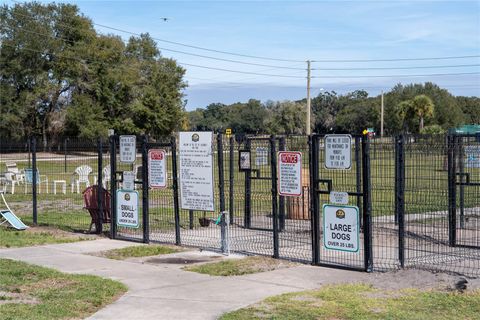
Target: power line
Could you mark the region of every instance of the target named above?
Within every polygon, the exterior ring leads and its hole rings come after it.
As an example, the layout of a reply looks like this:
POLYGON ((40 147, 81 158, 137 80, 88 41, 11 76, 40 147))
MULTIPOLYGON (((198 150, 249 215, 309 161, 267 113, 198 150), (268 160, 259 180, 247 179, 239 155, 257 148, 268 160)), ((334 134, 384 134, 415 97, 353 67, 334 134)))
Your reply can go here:
MULTIPOLYGON (((333 76, 311 77, 314 78, 322 78, 320 79, 329 78, 384 78, 407 77, 416 77, 439 76, 468 75, 480 74, 480 72, 465 72, 461 73, 450 73, 428 74, 420 74, 398 75, 377 75, 359 76, 355 76, 339 75, 333 76)), ((177 61, 178 64, 188 66, 200 68, 220 71, 233 73, 248 74, 263 76, 286 78, 291 78, 304 79, 307 77, 301 76, 271 74, 243 71, 212 67, 192 64, 179 62, 177 61)), ((93 64, 98 63, 105 63, 93 60, 83 59, 75 57, 69 57, 57 54, 48 54, 54 57, 59 57, 79 61, 85 63, 89 63, 93 64)), ((20 49, 40 53, 45 54, 46 52, 41 51, 25 47, 20 49)), ((16 49, 16 47, 8 44, 3 43, 2 45, 16 49)))
MULTIPOLYGON (((163 47, 157 46, 160 50, 177 53, 192 56, 215 60, 218 61, 222 61, 240 64, 247 65, 266 67, 277 69, 301 70, 305 70, 305 68, 293 67, 275 65, 271 65, 258 63, 247 62, 236 60, 221 58, 204 55, 198 54, 177 50, 167 48, 163 47)), ((73 43, 75 42, 64 37, 58 36, 54 36, 34 31, 21 27, 23 31, 28 33, 61 40, 65 42, 73 43)), ((82 41, 76 41, 82 43, 86 43, 82 41)))
MULTIPOLYGON (((306 62, 303 60, 297 60, 291 59, 270 57, 251 55, 230 52, 221 50, 213 49, 192 45, 174 41, 158 38, 152 38, 153 39, 162 42, 176 45, 205 51, 212 52, 241 57, 258 59, 263 60, 275 61, 288 62, 306 62)), ((92 22, 92 24, 104 28, 120 32, 131 35, 140 36, 140 34, 134 32, 113 27, 97 23, 92 22)), ((30 17, 32 16, 25 15, 18 13, 14 13, 20 16, 30 17)), ((20 3, 20 2, 13 0, 13 2, 20 3)), ((72 28, 76 27, 70 26, 72 28)))
POLYGON ((253 72, 244 71, 227 69, 221 68, 212 67, 199 65, 180 62, 178 62, 178 64, 186 66, 201 68, 205 69, 221 71, 235 73, 245 74, 249 74, 263 76, 281 77, 286 78, 291 78, 304 79, 307 77, 303 76, 284 75, 274 74, 269 74, 253 72))
POLYGON ((460 59, 479 58, 480 55, 467 55, 463 56, 452 56, 434 57, 412 58, 402 58, 380 59, 350 59, 332 60, 326 59, 312 60, 313 63, 329 62, 333 63, 346 62, 384 62, 407 61, 414 61, 437 60, 447 60, 460 59))
POLYGON ((408 77, 422 77, 445 76, 466 75, 473 75, 480 74, 480 72, 461 72, 459 73, 448 73, 426 74, 415 74, 393 75, 376 75, 354 76, 322 76, 320 77, 316 76, 311 78, 315 78, 320 79, 327 78, 348 78, 346 79, 353 78, 387 78, 408 77))
MULTIPOLYGON (((424 66, 393 67, 370 67, 348 68, 312 68, 312 70, 323 71, 339 71, 372 70, 402 70, 425 69, 454 68, 469 67, 476 67, 480 66, 480 64, 464 64, 460 65, 446 65, 424 66)), ((279 66, 262 64, 245 62, 234 60, 219 58, 185 52, 181 51, 158 47, 161 50, 174 52, 193 56, 216 60, 249 65, 257 66, 268 67, 272 69, 280 69, 301 70, 303 71, 307 69, 303 68, 279 66)), ((64 37, 58 36, 54 36, 42 33, 37 32, 22 28, 23 31, 31 34, 35 34, 53 39, 57 39, 61 40, 65 42, 75 42, 71 40, 64 37)), ((86 43, 82 41, 78 41, 76 42, 86 43)))
MULTIPOLYGON (((351 63, 368 62, 384 62, 407 61, 416 61, 439 60, 467 59, 472 58, 480 58, 480 55, 466 55, 462 56, 454 56, 432 57, 408 58, 371 59, 321 59, 311 60, 312 63, 322 63, 320 62, 338 63, 353 62, 351 63)), ((151 38, 158 41, 195 49, 223 54, 249 58, 274 61, 293 62, 304 62, 307 60, 299 60, 280 58, 260 56, 243 54, 220 50, 207 48, 183 43, 159 38, 153 37, 151 38)), ((136 36, 140 36, 141 34, 126 30, 92 22, 92 24, 100 27, 136 36)), ((17 15, 31 18, 33 17, 19 13, 14 13, 17 15)), ((75 29, 75 27, 63 24, 64 26, 75 29)), ((19 1, 11 0, 16 3, 20 3, 19 1)), ((220 59, 222 58, 208 57, 215 59, 220 59)), ((188 55, 193 53, 184 53, 188 55)), ((246 62, 237 62, 247 64, 246 62)), ((163 49, 166 50, 173 50, 171 49, 163 49)))
POLYGON ((397 67, 371 67, 349 68, 314 68, 311 70, 328 71, 344 71, 367 70, 403 70, 422 69, 426 69, 449 68, 472 67, 476 67, 480 66, 480 64, 464 64, 460 65, 446 65, 424 66, 419 66, 397 67))

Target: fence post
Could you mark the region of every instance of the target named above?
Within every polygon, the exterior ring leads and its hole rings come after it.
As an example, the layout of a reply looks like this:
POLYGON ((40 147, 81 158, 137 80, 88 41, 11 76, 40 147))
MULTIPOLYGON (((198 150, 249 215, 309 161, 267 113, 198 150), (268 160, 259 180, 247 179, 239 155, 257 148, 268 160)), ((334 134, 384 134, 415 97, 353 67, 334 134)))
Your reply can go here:
POLYGON ((220 203, 221 225, 221 251, 226 254, 227 248, 227 244, 225 240, 226 239, 225 216, 225 206, 224 173, 224 166, 223 159, 224 161, 223 152, 223 138, 222 133, 217 133, 217 163, 219 175, 218 182, 220 203))
POLYGON ((317 228, 318 224, 316 218, 318 210, 318 204, 316 190, 316 184, 318 173, 317 169, 318 159, 318 153, 316 153, 317 136, 313 135, 308 136, 309 150, 310 189, 310 212, 311 232, 312 254, 312 264, 318 264, 318 249, 317 236, 318 232, 317 228))
POLYGON ((463 229, 465 228, 465 214, 464 210, 465 198, 464 173, 465 169, 464 168, 464 152, 463 143, 464 137, 460 136, 457 137, 458 162, 460 183, 459 187, 459 191, 460 219, 460 228, 463 229))
MULTIPOLYGON (((359 213, 360 219, 364 220, 363 219, 362 197, 360 194, 361 194, 362 186, 362 160, 360 155, 361 141, 361 137, 356 135, 355 140, 355 154, 356 176, 356 191, 359 195, 356 196, 357 207, 359 208, 359 213)), ((360 221, 361 226, 363 221, 360 221)))
POLYGON ((449 228, 449 245, 453 247, 456 245, 456 154, 455 149, 456 137, 450 134, 447 139, 448 141, 448 184, 449 206, 448 214, 449 228))
POLYGON ((143 238, 143 243, 149 243, 149 193, 148 170, 148 138, 145 134, 142 138, 142 202, 143 238))
MULTIPOLYGON (((285 227, 285 197, 283 196, 279 196, 279 231, 283 231, 285 227)), ((281 137, 279 140, 279 151, 285 151, 286 149, 286 144, 285 137, 281 137)), ((303 205, 303 200, 302 202, 302 207, 303 205)), ((302 171, 301 174, 303 174, 302 171)), ((300 187, 303 188, 303 186, 300 187)))
POLYGON ((111 181, 111 226, 110 230, 112 239, 115 239, 117 231, 116 224, 116 189, 117 185, 116 164, 116 146, 117 136, 112 134, 109 141, 110 145, 110 165, 111 173, 110 172, 111 181))
POLYGON ((274 253, 273 257, 278 259, 279 255, 279 246, 278 213, 277 192, 278 194, 277 185, 277 165, 276 144, 276 140, 273 134, 270 138, 271 163, 272 189, 271 188, 272 199, 272 208, 273 230, 273 239, 274 253))
MULTIPOLYGON (((246 170, 245 173, 245 194, 244 227, 246 228, 250 228, 251 226, 251 170, 246 170)), ((251 140, 247 138, 246 145, 246 150, 250 152, 251 152, 251 140)))
POLYGON ((64 138, 64 173, 67 173, 67 142, 68 138, 64 138))
POLYGON ((181 245, 180 228, 180 216, 179 207, 178 178, 177 160, 176 149, 176 140, 175 136, 172 136, 171 139, 172 164, 173 185, 174 205, 175 230, 176 245, 181 245))
POLYGON ((36 227, 38 225, 38 221, 37 202, 37 173, 36 152, 36 137, 31 137, 30 143, 31 141, 32 163, 32 194, 33 216, 33 223, 36 227))
POLYGON ((103 201, 103 173, 102 169, 103 165, 103 143, 102 138, 99 138, 97 142, 98 164, 97 168, 98 172, 97 189, 97 205, 99 214, 98 216, 97 225, 95 226, 97 235, 103 233, 103 218, 104 214, 103 201))
POLYGON ((371 235, 372 226, 371 225, 371 193, 370 156, 369 152, 370 142, 368 136, 363 136, 362 141, 362 146, 363 166, 362 170, 363 178, 363 215, 364 247, 364 261, 365 271, 371 272, 373 268, 373 257, 371 235))
POLYGON ((229 223, 233 223, 234 221, 234 212, 233 214, 234 208, 234 138, 232 135, 229 139, 229 193, 229 214, 230 216, 229 223))
POLYGON ((395 195, 396 209, 395 213, 396 223, 398 223, 398 230, 399 234, 398 243, 398 254, 401 267, 404 268, 405 260, 405 227, 404 223, 405 205, 405 163, 404 140, 404 136, 400 134, 400 136, 396 138, 395 148, 396 148, 395 162, 396 178, 395 176, 396 183, 395 187, 396 187, 395 195))

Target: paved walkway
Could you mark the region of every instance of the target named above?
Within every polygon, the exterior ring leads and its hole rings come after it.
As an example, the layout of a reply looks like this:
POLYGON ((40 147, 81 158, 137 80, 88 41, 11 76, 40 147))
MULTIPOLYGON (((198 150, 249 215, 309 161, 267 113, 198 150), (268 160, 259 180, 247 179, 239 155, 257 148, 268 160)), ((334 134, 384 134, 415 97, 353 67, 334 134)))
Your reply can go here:
MULTIPOLYGON (((99 240, 24 248, 0 249, 0 257, 15 259, 60 270, 64 272, 73 273, 92 274, 120 281, 128 286, 128 292, 117 301, 96 313, 90 319, 211 319, 215 319, 223 313, 249 305, 272 295, 315 288, 327 283, 347 282, 364 279, 367 275, 363 273, 302 265, 297 267, 250 275, 233 277, 214 277, 181 270, 182 265, 166 264, 148 264, 139 259, 132 261, 118 261, 84 254, 134 245, 133 243, 104 239, 99 240)), ((197 250, 192 253, 200 256, 214 254, 197 250)))

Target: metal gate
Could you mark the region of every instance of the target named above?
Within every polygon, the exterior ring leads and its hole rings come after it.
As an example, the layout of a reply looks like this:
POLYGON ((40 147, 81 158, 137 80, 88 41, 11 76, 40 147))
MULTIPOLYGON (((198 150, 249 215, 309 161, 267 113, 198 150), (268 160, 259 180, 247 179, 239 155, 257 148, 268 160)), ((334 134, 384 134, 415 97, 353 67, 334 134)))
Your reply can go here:
POLYGON ((372 271, 373 263, 371 243, 371 199, 370 192, 371 188, 370 173, 369 140, 367 136, 352 136, 352 142, 351 169, 345 170, 327 169, 325 165, 326 158, 325 149, 325 135, 313 135, 311 139, 311 156, 310 168, 313 173, 311 177, 312 217, 313 242, 312 251, 314 264, 342 268, 365 271, 372 271), (329 196, 332 191, 345 192, 350 196, 348 204, 358 207, 360 219, 359 251, 355 252, 327 249, 324 238, 325 231, 323 226, 324 218, 322 212, 324 205, 329 203, 329 196))
MULTIPOLYGON (((147 142, 146 137, 135 137, 135 149, 132 151, 134 159, 133 163, 120 163, 120 149, 119 144, 120 136, 114 135, 109 139, 110 147, 110 181, 111 203, 111 238, 116 239, 145 243, 149 243, 148 200, 148 193, 147 170, 144 170, 147 166, 146 146, 147 142), (136 193, 138 201, 138 224, 134 226, 126 224, 123 225, 118 223, 117 203, 122 200, 117 197, 122 196, 126 197, 123 192, 124 172, 134 172, 134 187, 131 193, 136 193)), ((131 200, 126 198, 124 200, 131 200)))
POLYGON ((456 134, 448 136, 449 146, 449 206, 449 245, 456 246, 475 248, 480 248, 480 141, 480 135, 462 135, 456 134))

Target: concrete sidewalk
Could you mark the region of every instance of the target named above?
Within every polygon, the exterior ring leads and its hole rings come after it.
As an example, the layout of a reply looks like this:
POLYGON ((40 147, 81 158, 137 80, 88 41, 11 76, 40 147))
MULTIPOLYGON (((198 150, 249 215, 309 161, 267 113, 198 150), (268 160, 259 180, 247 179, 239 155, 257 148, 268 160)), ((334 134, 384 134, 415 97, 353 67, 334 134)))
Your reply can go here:
MULTIPOLYGON (((138 244, 106 239, 99 240, 33 247, 0 250, 0 257, 14 259, 51 268, 70 273, 92 274, 120 281, 128 286, 128 292, 117 301, 94 314, 90 319, 215 319, 223 313, 243 307, 259 301, 269 296, 290 292, 316 288, 328 283, 351 282, 365 280, 368 274, 341 270, 308 266, 304 265, 296 267, 249 275, 232 277, 214 277, 181 270, 182 265, 168 264, 146 264, 139 259, 132 261, 118 261, 85 254, 129 246, 138 244)), ((201 255, 216 255, 208 252, 195 250, 192 254, 201 255)))

